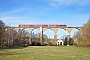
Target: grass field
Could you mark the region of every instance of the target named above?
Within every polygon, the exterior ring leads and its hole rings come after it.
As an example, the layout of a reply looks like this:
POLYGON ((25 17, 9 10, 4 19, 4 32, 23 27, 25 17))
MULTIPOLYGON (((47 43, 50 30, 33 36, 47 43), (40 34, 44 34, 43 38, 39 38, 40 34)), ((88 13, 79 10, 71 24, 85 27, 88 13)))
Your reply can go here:
POLYGON ((16 48, 18 47, 14 48, 12 48, 6 49, 8 48, 4 49, 0 49, 0 60, 90 60, 90 48, 80 48, 72 46, 31 46, 27 47, 23 48, 24 47, 16 48))

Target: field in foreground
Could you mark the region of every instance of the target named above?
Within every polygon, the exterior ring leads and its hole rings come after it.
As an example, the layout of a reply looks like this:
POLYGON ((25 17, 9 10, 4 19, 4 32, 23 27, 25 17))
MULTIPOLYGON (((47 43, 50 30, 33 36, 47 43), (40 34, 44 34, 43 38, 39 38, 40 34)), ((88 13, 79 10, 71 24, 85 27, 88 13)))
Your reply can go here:
POLYGON ((90 60, 90 48, 80 48, 72 46, 28 46, 30 47, 20 48, 14 48, 4 49, 0 49, 0 60, 90 60))

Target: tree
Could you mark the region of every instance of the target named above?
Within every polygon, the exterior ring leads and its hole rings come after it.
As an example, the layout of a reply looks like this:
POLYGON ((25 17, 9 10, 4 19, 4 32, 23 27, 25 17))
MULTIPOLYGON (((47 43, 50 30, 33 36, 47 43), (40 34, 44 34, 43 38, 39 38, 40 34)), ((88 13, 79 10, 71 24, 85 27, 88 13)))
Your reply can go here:
POLYGON ((16 35, 16 37, 14 41, 14 45, 17 46, 22 46, 22 31, 23 30, 19 29, 16 35))
POLYGON ((21 37, 23 46, 25 46, 26 47, 29 43, 29 32, 28 31, 23 29, 22 32, 22 33, 21 37))
POLYGON ((7 33, 8 39, 7 37, 8 43, 8 47, 11 46, 15 45, 14 40, 16 40, 17 31, 13 28, 9 27, 8 29, 7 27, 7 33))
POLYGON ((0 45, 2 49, 3 45, 5 33, 5 24, 1 19, 0 21, 0 45))
POLYGON ((85 24, 81 27, 80 31, 76 33, 76 35, 74 37, 75 40, 74 41, 75 45, 85 47, 90 47, 90 19, 89 19, 86 24, 85 24))

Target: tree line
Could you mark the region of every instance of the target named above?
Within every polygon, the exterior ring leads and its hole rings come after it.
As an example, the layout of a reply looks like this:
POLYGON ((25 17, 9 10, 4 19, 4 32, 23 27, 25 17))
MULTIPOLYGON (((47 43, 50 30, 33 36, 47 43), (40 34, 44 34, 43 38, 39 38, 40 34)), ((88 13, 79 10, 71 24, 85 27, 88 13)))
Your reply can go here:
MULTIPOLYGON (((30 45, 29 42, 29 40, 30 36, 28 31, 23 29, 24 30, 20 30, 20 28, 17 32, 17 30, 10 27, 11 26, 6 26, 4 22, 1 20, 0 21, 0 47, 3 48, 3 46, 11 47, 16 46, 26 46, 30 45), (6 29, 6 27, 7 27, 7 28, 6 29)), ((33 44, 31 45, 36 45, 34 44, 38 45, 39 44, 40 46, 40 38, 39 40, 40 36, 39 34, 33 34, 32 32, 32 42, 33 44)), ((47 38, 47 35, 44 34, 43 37, 43 42, 45 42, 47 38)))

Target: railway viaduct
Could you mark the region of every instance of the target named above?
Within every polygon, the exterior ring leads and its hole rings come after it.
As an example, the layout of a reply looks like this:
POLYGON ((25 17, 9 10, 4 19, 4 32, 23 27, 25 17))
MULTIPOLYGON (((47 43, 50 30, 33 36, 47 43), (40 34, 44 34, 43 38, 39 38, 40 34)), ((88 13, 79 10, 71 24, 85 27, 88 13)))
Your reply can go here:
POLYGON ((56 45, 57 38, 57 34, 58 30, 63 29, 68 33, 67 37, 68 36, 67 42, 67 46, 69 46, 69 43, 68 43, 71 35, 70 35, 73 29, 78 29, 79 31, 81 27, 67 27, 67 25, 65 24, 19 24, 18 27, 7 27, 7 29, 12 29, 10 28, 15 29, 19 30, 17 31, 22 30, 27 28, 30 34, 29 44, 30 43, 32 43, 32 37, 31 39, 32 35, 32 31, 35 29, 38 29, 40 33, 40 42, 42 46, 43 44, 42 40, 43 38, 43 32, 48 29, 51 29, 54 33, 54 42, 56 45))

